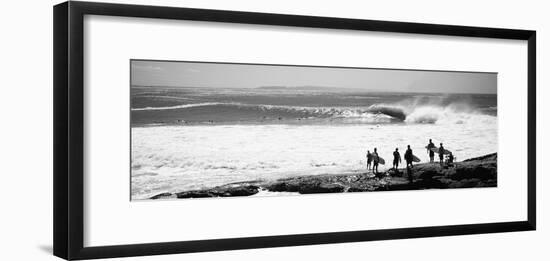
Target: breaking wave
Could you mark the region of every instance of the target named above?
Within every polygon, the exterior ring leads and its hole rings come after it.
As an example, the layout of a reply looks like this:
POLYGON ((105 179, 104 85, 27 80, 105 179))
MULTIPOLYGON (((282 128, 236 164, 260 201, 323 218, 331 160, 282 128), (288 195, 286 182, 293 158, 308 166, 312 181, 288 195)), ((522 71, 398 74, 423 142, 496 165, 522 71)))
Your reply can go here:
POLYGON ((223 111, 229 109, 237 110, 245 112, 254 112, 261 116, 270 117, 276 115, 284 115, 284 117, 290 117, 308 119, 340 118, 357 120, 368 123, 398 122, 431 124, 442 123, 448 123, 461 124, 471 120, 479 120, 482 118, 497 118, 486 111, 496 111, 496 108, 472 108, 468 103, 462 102, 455 103, 451 102, 446 103, 441 99, 407 99, 399 102, 388 104, 380 103, 362 107, 308 107, 281 105, 271 105, 238 103, 216 102, 209 102, 162 107, 133 108, 132 111, 153 111, 187 109, 195 109, 199 113, 206 111, 211 113, 217 111, 223 111))

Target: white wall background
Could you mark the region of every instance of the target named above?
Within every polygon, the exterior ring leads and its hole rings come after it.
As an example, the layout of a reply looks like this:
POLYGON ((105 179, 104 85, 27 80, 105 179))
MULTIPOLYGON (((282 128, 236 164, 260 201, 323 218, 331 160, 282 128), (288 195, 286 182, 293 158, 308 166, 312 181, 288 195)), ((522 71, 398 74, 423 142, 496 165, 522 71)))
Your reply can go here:
MULTIPOLYGON (((362 259, 377 260, 482 260, 513 260, 527 258, 531 260, 548 260, 550 256, 548 245, 550 238, 550 226, 544 222, 550 208, 546 203, 550 196, 545 190, 550 184, 544 175, 549 168, 543 164, 544 158, 542 149, 550 145, 548 136, 543 137, 542 133, 550 133, 550 120, 544 115, 550 111, 550 103, 544 104, 544 100, 550 99, 550 92, 542 87, 549 84, 549 77, 543 73, 550 64, 550 52, 545 50, 545 46, 550 46, 550 19, 546 16, 549 9, 544 1, 473 1, 467 0, 448 2, 433 0, 390 0, 373 2, 344 0, 333 1, 295 0, 195 0, 182 1, 112 0, 111 2, 180 6, 187 7, 341 17, 511 28, 538 30, 537 72, 538 154, 538 231, 528 232, 355 243, 205 253, 148 257, 128 258, 124 260, 214 260, 294 260, 298 259, 325 260, 362 259)), ((51 255, 52 241, 52 6, 60 1, 27 0, 6 2, 2 6, 0 38, 0 117, 1 123, 0 136, 0 260, 57 260, 51 255)))

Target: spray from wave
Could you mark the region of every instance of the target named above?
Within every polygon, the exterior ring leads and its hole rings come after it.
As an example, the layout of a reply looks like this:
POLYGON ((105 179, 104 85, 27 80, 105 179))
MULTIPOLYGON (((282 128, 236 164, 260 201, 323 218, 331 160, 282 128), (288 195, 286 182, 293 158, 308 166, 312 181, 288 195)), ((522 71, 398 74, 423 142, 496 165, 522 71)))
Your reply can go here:
POLYGON ((402 120, 407 123, 444 124, 462 124, 472 120, 481 120, 495 117, 483 113, 483 111, 472 106, 467 99, 456 101, 449 100, 447 96, 427 97, 420 97, 408 99, 392 104, 378 104, 372 105, 368 110, 372 112, 383 113, 402 120))

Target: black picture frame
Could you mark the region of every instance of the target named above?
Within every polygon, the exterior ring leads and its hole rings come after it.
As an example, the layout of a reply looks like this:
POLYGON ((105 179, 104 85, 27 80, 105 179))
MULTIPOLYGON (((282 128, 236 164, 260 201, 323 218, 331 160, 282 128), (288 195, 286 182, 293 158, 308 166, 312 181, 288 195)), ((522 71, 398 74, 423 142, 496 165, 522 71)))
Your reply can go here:
POLYGON ((536 230, 536 35, 536 31, 460 26, 336 18, 245 12, 166 7, 69 1, 54 6, 54 81, 54 216, 54 255, 69 260, 151 255, 274 247, 366 241, 490 233, 536 230), (84 131, 83 52, 83 21, 84 15, 97 15, 203 21, 318 28, 407 33, 414 34, 455 36, 522 40, 527 41, 528 51, 527 59, 528 69, 528 118, 527 191, 527 219, 512 222, 490 223, 374 230, 238 238, 105 246, 97 247, 83 247, 84 231, 84 211, 83 136, 84 131))

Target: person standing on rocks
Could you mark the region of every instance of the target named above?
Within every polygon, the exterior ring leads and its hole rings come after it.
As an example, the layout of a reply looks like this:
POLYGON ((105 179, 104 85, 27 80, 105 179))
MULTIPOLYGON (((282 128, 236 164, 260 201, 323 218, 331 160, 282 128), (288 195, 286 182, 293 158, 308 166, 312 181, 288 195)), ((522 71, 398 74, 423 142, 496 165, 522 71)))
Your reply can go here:
POLYGON ((413 181, 413 175, 412 171, 413 163, 413 153, 411 147, 410 149, 410 145, 407 145, 407 149, 404 156, 406 163, 407 175, 410 183, 414 182, 413 181))
POLYGON ((399 163, 401 162, 401 157, 399 151, 398 153, 398 149, 397 147, 393 153, 393 167, 395 171, 397 171, 399 163))
POLYGON ((452 153, 453 152, 449 152, 449 153, 446 160, 446 165, 451 167, 454 166, 454 157, 452 153))
POLYGON ((434 143, 433 144, 432 139, 429 139, 429 144, 426 146, 428 154, 429 154, 430 162, 431 163, 435 162, 434 161, 434 154, 435 154, 433 150, 431 149, 436 147, 434 143))
POLYGON ((366 159, 367 157, 367 170, 370 170, 372 164, 373 156, 370 152, 371 151, 367 150, 366 159))
POLYGON ((440 162, 439 160, 441 166, 443 166, 444 160, 443 161, 444 157, 444 154, 445 150, 442 143, 440 143, 440 146, 438 150, 439 158, 440 162))
POLYGON ((407 149, 404 156, 405 157, 406 165, 407 168, 411 167, 412 169, 413 163, 413 153, 411 147, 410 149, 410 145, 407 145, 407 149))
POLYGON ((373 173, 378 174, 379 157, 377 150, 377 148, 374 148, 374 152, 372 153, 373 161, 373 168, 372 166, 373 173))

